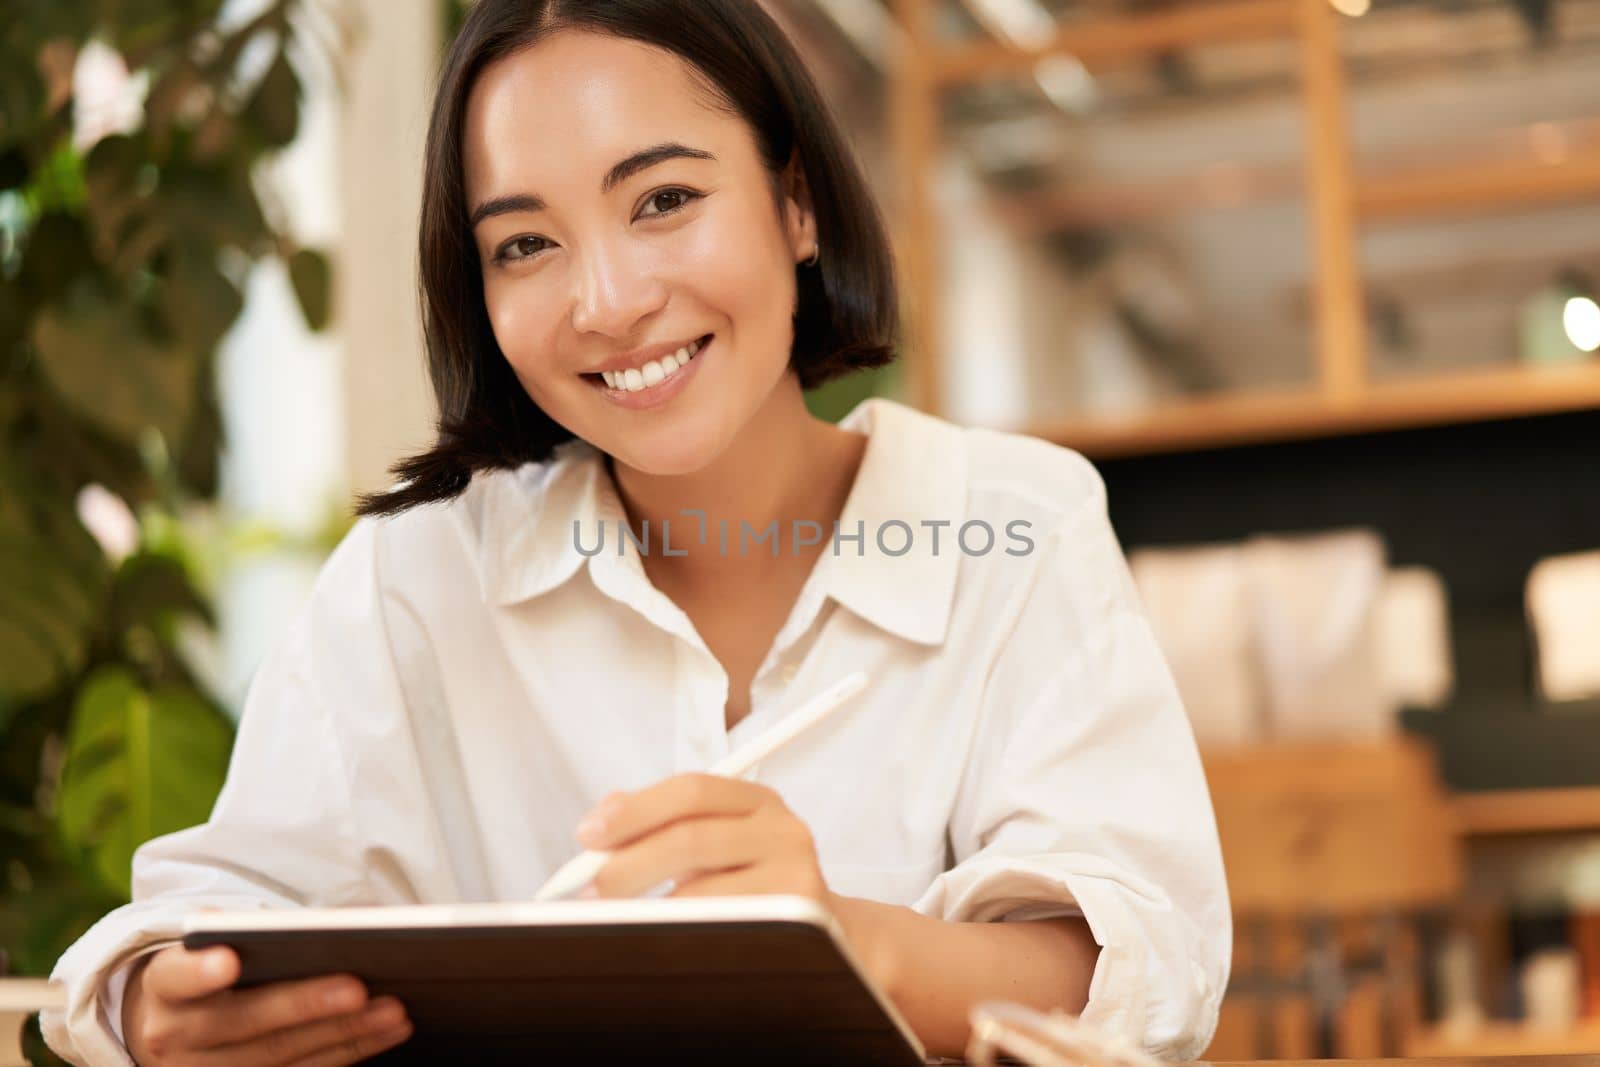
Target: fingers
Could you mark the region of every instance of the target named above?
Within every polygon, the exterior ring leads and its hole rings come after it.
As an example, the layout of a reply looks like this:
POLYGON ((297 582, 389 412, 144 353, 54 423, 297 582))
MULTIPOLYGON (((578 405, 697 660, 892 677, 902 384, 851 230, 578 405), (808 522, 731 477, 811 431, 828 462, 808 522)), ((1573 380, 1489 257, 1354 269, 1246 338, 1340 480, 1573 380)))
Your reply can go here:
POLYGON ((293 1062, 292 1067, 338 1067, 362 1061, 403 1043, 410 1038, 413 1029, 407 1024, 397 1029, 381 1032, 346 1043, 327 1048, 293 1062))
POLYGON ((707 774, 685 774, 671 777, 637 792, 611 794, 578 825, 577 841, 588 849, 615 848, 678 820, 696 816, 749 814, 765 807, 783 804, 774 791, 759 784, 707 774))
POLYGON ((742 867, 757 861, 771 847, 769 827, 763 827, 762 821, 745 817, 703 817, 680 820, 615 851, 592 884, 600 897, 635 897, 670 878, 680 883, 699 873, 742 867))
POLYGON ((143 970, 143 987, 146 992, 166 1002, 177 1003, 199 999, 227 989, 238 977, 239 963, 236 953, 230 948, 219 946, 198 950, 191 950, 179 945, 157 951, 143 970))
POLYGON ((677 897, 734 896, 751 895, 784 894, 796 892, 792 883, 778 876, 770 867, 754 865, 731 871, 720 871, 693 877, 677 882, 670 896, 677 897))
POLYGON ((285 1064, 314 1063, 344 1064, 355 1062, 409 1038, 412 1028, 401 1003, 393 997, 379 997, 362 1010, 276 1030, 242 1041, 206 1050, 210 1058, 233 1067, 274 1067, 285 1064))
MULTIPOLYGON (((792 848, 767 844, 762 855, 746 865, 724 870, 706 870, 675 878, 671 897, 731 896, 781 894, 807 896, 825 904, 832 898, 817 862, 807 829, 797 819, 778 824, 779 835, 785 828, 796 831, 792 848)), ((771 837, 771 832, 763 829, 762 838, 771 837)))
POLYGON ((232 1044, 316 1021, 357 1012, 367 1005, 367 991, 361 981, 348 974, 266 984, 252 989, 228 992, 225 997, 181 1006, 174 1012, 176 1025, 181 1026, 191 1047, 202 1048, 232 1044))
POLYGON ((355 1063, 407 1040, 413 1031, 402 1004, 391 996, 370 1001, 363 983, 351 975, 335 975, 235 991, 229 988, 239 975, 238 954, 224 946, 195 951, 176 946, 156 952, 142 970, 140 994, 148 1000, 140 1023, 128 1037, 151 1062, 166 1062, 174 1055, 186 1062, 225 1063, 232 1067, 259 1067, 295 1063, 316 1066, 355 1063))

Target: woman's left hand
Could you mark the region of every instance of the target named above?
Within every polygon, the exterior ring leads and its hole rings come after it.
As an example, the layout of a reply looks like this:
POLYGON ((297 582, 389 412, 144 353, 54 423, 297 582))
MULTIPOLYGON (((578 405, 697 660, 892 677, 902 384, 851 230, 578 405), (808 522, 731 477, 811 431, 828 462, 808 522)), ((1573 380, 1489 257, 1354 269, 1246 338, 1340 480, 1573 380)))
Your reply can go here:
POLYGON ((611 794, 578 826, 577 841, 586 848, 611 850, 613 854, 584 895, 608 898, 635 897, 671 879, 675 897, 723 895, 792 894, 810 897, 829 907, 832 900, 820 869, 811 832, 772 789, 759 784, 705 774, 685 774, 672 777, 637 792, 611 794))

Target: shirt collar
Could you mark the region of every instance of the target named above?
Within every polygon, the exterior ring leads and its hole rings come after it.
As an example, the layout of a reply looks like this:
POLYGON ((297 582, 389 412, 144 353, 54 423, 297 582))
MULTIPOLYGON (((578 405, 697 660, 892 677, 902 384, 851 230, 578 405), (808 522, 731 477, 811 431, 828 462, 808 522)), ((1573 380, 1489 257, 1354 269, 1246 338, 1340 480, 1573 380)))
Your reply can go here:
MULTIPOLYGON (((960 552, 955 536, 965 518, 966 464, 959 428, 895 402, 877 397, 863 400, 839 424, 868 435, 863 461, 838 523, 842 536, 862 532, 862 541, 833 542, 830 531, 824 531, 823 555, 815 574, 821 591, 877 627, 918 643, 936 646, 944 640, 954 595, 960 552), (900 556, 888 555, 879 544, 898 552, 910 532, 910 549, 900 556), (939 523, 937 552, 925 520, 939 523)), ((504 606, 539 596, 571 578, 586 560, 573 541, 574 520, 589 540, 603 524, 612 537, 625 513, 599 451, 579 438, 562 443, 549 461, 491 475, 477 504, 484 599, 504 606)))
POLYGON ((526 464, 513 472, 495 472, 485 490, 480 526, 483 594, 486 600, 504 606, 537 597, 570 579, 588 558, 579 551, 574 537, 574 523, 591 544, 602 521, 612 531, 625 513, 604 466, 604 455, 582 439, 571 439, 559 445, 550 459, 543 464, 526 464))
POLYGON ((826 544, 819 574, 827 594, 874 625, 917 643, 937 645, 943 642, 954 597, 960 552, 955 537, 965 518, 967 471, 960 428, 885 398, 868 398, 851 411, 839 425, 869 434, 863 462, 839 521, 841 535, 863 532, 863 543, 841 542, 837 548, 826 544), (911 548, 900 556, 889 555, 883 550, 898 551, 907 543, 908 528, 911 548), (922 522, 947 522, 935 531, 922 522))

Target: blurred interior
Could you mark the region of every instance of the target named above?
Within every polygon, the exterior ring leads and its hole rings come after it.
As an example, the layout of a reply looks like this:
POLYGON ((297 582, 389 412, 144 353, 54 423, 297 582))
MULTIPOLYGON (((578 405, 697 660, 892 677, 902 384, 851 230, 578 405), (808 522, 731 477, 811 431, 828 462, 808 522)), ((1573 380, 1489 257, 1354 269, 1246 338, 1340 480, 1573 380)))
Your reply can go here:
POLYGON ((911 0, 891 5, 796 0, 780 5, 819 61, 835 100, 881 100, 881 120, 857 135, 900 168, 888 175, 913 305, 905 395, 961 421, 1025 430, 1085 451, 1107 477, 1114 520, 1206 753, 1238 921, 1233 982, 1210 1058, 1533 1053, 1600 1051, 1600 957, 1596 946, 1600 723, 1600 493, 1600 338, 1589 326, 1600 269, 1600 6, 1586 1, 1055 3, 1044 0, 911 0))
MULTIPOLYGON (((959 422, 1030 432, 1085 452, 1106 478, 1114 521, 1206 755, 1238 918, 1233 981, 1210 1059, 1600 1051, 1600 333, 1600 0, 762 0, 800 44, 886 208, 903 276, 907 353, 895 368, 830 386, 811 397, 818 413, 836 418, 867 393, 887 394, 959 422)), ((244 307, 216 352, 216 389, 226 440, 216 497, 179 516, 205 550, 217 626, 182 631, 183 652, 207 691, 229 713, 347 521, 349 493, 385 485, 387 464, 427 438, 432 417, 414 312, 414 225, 425 114, 441 43, 471 3, 460 0, 308 0, 300 17, 337 44, 296 55, 302 86, 296 137, 259 170, 296 241, 325 249, 333 260, 331 329, 307 329, 285 264, 268 256, 238 272, 244 307)), ((79 122, 126 123, 129 72, 110 50, 79 53, 79 122)), ((127 510, 93 495, 78 498, 82 522, 107 546, 127 510)), ((237 23, 265 3, 229 0, 223 12, 237 23)))

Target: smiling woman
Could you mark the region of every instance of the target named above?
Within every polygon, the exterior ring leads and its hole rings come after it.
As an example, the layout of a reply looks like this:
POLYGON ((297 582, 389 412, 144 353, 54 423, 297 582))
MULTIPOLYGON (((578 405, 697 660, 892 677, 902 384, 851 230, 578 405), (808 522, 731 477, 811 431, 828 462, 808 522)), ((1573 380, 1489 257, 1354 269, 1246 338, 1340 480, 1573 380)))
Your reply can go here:
POLYGON ((816 87, 779 31, 754 2, 694 6, 643 2, 476 4, 447 57, 429 130, 419 255, 430 371, 441 412, 438 444, 396 468, 403 484, 363 501, 364 512, 383 515, 461 492, 475 471, 545 460, 557 445, 576 436, 623 460, 650 456, 649 466, 682 471, 704 465, 763 404, 793 426, 803 422, 802 391, 851 371, 884 365, 893 358, 899 318, 890 254, 878 211, 816 87), (668 411, 644 380, 648 362, 693 343, 718 339, 724 368, 698 390, 718 401, 687 416, 687 400, 668 411), (634 423, 617 436, 623 411, 660 410, 647 428, 634 423), (599 374, 619 370, 623 380, 607 384, 599 374))
POLYGON ((441 418, 435 446, 403 463, 329 562, 299 620, 253 681, 225 790, 207 824, 150 842, 134 857, 133 903, 100 922, 58 962, 69 1005, 44 1019, 53 1046, 96 1062, 345 1063, 407 1040, 405 1006, 342 976, 235 991, 236 955, 163 946, 194 908, 528 900, 581 846, 608 854, 586 896, 799 894, 834 915, 864 968, 933 1054, 960 1055, 974 1004, 997 997, 1070 1012, 1160 1054, 1189 1059, 1207 1045, 1227 976, 1231 930, 1216 831, 1193 737, 1110 525, 1100 477, 1078 454, 1027 437, 958 427, 881 399, 868 400, 835 426, 806 411, 805 389, 893 357, 897 316, 890 256, 877 211, 795 50, 754 0, 477 0, 446 60, 430 127, 419 251, 427 351, 441 418), (809 696, 857 670, 871 680, 838 715, 762 762, 759 782, 699 773, 791 717, 809 696), (611 523, 626 531, 614 552, 581 549, 611 523))

